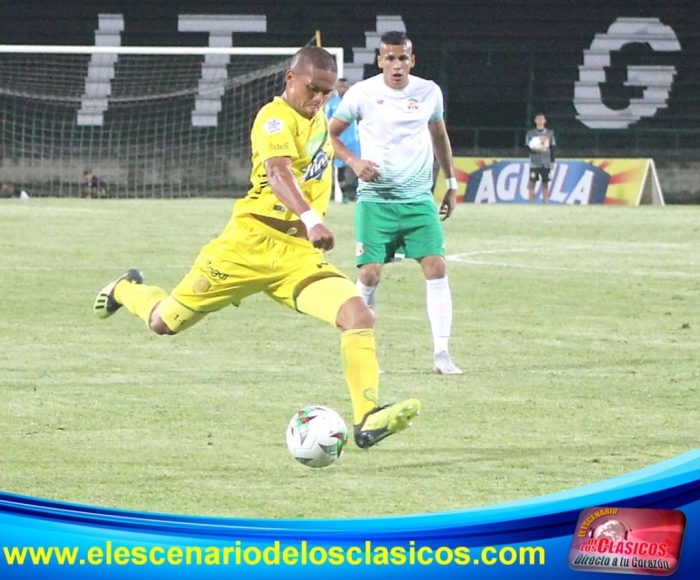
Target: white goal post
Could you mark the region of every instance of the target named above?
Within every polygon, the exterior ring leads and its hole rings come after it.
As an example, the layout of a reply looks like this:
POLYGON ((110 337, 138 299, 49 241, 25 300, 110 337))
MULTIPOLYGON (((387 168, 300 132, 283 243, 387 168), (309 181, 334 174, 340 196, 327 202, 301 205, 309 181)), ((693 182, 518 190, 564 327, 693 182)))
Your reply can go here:
MULTIPOLYGON (((283 76, 297 47, 171 47, 0 45, 0 183, 11 182, 28 191, 31 196, 78 196, 90 194, 82 176, 86 168, 105 185, 93 194, 110 197, 145 197, 244 196, 249 184, 250 162, 250 127, 259 108, 283 91, 283 76)), ((326 48, 337 60, 339 77, 343 76, 343 48, 326 48)))

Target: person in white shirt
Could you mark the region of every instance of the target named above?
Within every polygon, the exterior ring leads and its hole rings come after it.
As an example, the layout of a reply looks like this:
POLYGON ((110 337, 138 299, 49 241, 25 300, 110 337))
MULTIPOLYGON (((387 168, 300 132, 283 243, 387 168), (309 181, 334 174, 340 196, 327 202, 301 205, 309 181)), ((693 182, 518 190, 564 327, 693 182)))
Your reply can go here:
POLYGON ((368 305, 374 310, 383 264, 391 262, 399 248, 406 258, 418 260, 426 280, 426 303, 434 343, 433 370, 441 374, 463 374, 450 357, 448 346, 451 330, 453 309, 444 256, 444 236, 441 221, 450 217, 455 208, 457 183, 454 172, 450 140, 445 127, 443 97, 440 89, 435 83, 410 74, 415 62, 411 41, 404 32, 391 31, 382 35, 377 63, 382 73, 351 86, 333 115, 329 126, 335 153, 359 178, 355 216, 357 285, 368 305), (433 198, 433 169, 435 157, 447 179, 447 191, 438 210, 433 198), (354 121, 358 121, 361 159, 344 146, 340 138, 343 132, 354 121))

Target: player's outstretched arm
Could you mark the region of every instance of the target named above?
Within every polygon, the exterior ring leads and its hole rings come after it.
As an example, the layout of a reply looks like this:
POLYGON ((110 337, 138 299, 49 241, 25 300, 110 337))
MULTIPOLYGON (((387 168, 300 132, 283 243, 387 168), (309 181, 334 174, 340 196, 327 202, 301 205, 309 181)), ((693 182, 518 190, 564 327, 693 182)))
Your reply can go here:
POLYGON ((456 206, 456 199, 457 187, 454 172, 451 144, 443 118, 439 121, 430 123, 429 128, 434 152, 440 167, 448 181, 448 187, 440 207, 441 220, 445 220, 451 216, 456 206))
POLYGON ((322 223, 322 219, 307 203, 292 170, 292 163, 289 157, 273 157, 264 162, 269 184, 277 198, 291 211, 300 217, 306 228, 308 240, 316 247, 322 250, 331 250, 334 246, 334 236, 330 229, 322 223))

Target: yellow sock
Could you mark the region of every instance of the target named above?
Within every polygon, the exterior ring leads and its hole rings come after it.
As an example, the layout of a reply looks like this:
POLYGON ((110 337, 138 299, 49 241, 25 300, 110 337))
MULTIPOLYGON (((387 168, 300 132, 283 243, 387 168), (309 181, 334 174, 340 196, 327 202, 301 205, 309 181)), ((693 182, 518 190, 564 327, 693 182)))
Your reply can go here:
POLYGON ((341 335, 342 368, 350 392, 354 416, 354 424, 359 424, 367 413, 378 406, 379 365, 377 360, 373 329, 362 329, 345 331, 341 335))
POLYGON ((115 300, 126 308, 133 314, 145 321, 147 325, 150 325, 150 315, 154 307, 162 300, 167 297, 167 293, 158 287, 131 283, 125 280, 118 282, 114 290, 114 294, 115 300))

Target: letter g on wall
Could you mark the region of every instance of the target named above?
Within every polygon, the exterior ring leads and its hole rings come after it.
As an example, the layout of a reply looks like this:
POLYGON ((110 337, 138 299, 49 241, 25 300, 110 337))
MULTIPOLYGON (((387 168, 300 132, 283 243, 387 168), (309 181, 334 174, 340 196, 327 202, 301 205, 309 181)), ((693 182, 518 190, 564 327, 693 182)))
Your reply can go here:
POLYGON ((601 91, 601 85, 607 82, 605 68, 611 66, 611 53, 619 50, 627 44, 638 43, 646 43, 655 51, 663 52, 680 51, 681 47, 674 30, 660 22, 659 18, 618 18, 604 34, 596 34, 589 49, 584 51, 584 64, 579 67, 579 80, 575 83, 573 103, 577 111, 577 118, 585 125, 594 129, 624 129, 637 122, 643 117, 653 117, 660 108, 666 108, 676 70, 674 66, 628 66, 625 86, 644 87, 642 98, 630 98, 627 108, 619 110, 611 109, 604 104, 601 91))

